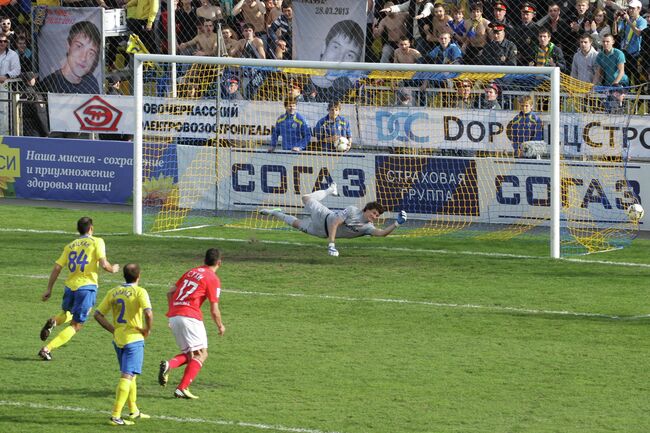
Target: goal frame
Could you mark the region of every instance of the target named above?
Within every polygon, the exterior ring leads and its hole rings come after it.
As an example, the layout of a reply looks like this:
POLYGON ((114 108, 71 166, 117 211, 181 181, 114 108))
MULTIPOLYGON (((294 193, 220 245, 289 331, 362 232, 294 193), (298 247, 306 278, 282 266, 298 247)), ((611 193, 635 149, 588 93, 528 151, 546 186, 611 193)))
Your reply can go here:
POLYGON ((310 69, 327 70, 365 70, 395 72, 400 71, 444 73, 461 73, 522 74, 548 76, 550 80, 550 139, 551 151, 550 156, 551 182, 550 254, 551 258, 560 258, 560 212, 561 208, 560 169, 560 69, 556 67, 461 65, 390 64, 386 63, 366 63, 274 60, 252 59, 221 57, 209 57, 151 54, 135 54, 134 59, 134 115, 133 164, 134 170, 133 177, 133 232, 139 235, 143 233, 142 227, 143 219, 142 194, 143 131, 142 127, 143 115, 142 109, 144 100, 143 91, 143 66, 145 62, 168 63, 172 65, 179 63, 198 63, 211 65, 310 69))

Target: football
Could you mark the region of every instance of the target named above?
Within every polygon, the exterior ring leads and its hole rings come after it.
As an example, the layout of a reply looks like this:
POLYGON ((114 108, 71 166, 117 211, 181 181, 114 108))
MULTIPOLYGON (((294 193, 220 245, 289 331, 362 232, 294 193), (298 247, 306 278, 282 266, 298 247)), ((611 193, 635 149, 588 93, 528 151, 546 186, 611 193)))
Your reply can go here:
POLYGON ((342 136, 336 141, 336 150, 340 152, 346 152, 350 147, 350 143, 349 141, 346 137, 342 136))
POLYGON ((642 219, 644 215, 644 210, 641 204, 636 203, 631 205, 630 205, 627 212, 630 219, 634 221, 638 221, 642 219))

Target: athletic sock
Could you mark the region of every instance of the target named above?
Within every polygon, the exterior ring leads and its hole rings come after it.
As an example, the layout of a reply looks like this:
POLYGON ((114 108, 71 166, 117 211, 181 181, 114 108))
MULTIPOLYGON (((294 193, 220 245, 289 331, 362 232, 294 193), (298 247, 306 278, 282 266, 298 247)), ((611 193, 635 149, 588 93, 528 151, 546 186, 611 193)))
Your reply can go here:
POLYGON ((189 359, 189 357, 184 353, 182 353, 177 355, 168 361, 168 365, 170 369, 178 368, 179 367, 187 363, 189 359))
POLYGON ((134 414, 139 412, 136 401, 137 401, 137 389, 136 378, 138 377, 134 375, 131 381, 129 394, 127 400, 128 401, 129 413, 134 414))
POLYGON ((51 351, 66 344, 76 333, 76 330, 72 326, 68 326, 61 331, 50 343, 46 345, 47 349, 51 351))
POLYGON ((309 194, 306 194, 306 196, 319 202, 326 198, 328 196, 332 194, 333 190, 331 187, 327 189, 315 191, 309 194))
POLYGON ((64 324, 70 322, 72 318, 72 314, 66 311, 62 311, 54 317, 54 318, 56 322, 56 326, 64 324))
POLYGON ((297 218, 293 216, 285 214, 280 210, 274 210, 270 212, 269 211, 269 215, 275 216, 274 217, 282 220, 287 224, 291 226, 292 226, 294 221, 298 219, 297 218))
POLYGON ((192 358, 188 363, 185 369, 183 377, 177 389, 183 390, 189 387, 189 386, 198 374, 202 367, 202 363, 196 359, 192 358))
POLYGON ((124 378, 120 378, 116 390, 116 396, 114 404, 112 413, 112 417, 117 418, 121 418, 121 414, 125 403, 129 395, 131 387, 131 380, 124 378))

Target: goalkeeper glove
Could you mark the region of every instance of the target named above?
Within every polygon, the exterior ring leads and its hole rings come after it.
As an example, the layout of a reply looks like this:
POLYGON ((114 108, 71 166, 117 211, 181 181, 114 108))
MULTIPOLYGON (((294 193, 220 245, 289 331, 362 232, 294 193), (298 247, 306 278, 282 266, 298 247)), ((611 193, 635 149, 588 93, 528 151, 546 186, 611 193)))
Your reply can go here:
POLYGON ((338 251, 335 247, 335 243, 331 242, 328 246, 328 253, 330 256, 337 257, 339 256, 339 252, 338 251))
POLYGON ((407 214, 406 212, 402 210, 397 215, 396 221, 397 225, 401 225, 405 223, 407 220, 407 214))

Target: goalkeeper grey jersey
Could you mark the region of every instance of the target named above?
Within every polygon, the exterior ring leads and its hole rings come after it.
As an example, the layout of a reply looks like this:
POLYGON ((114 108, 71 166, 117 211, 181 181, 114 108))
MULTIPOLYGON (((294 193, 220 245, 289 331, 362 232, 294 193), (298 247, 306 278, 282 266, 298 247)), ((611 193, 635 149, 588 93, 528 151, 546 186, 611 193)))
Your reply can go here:
POLYGON ((336 216, 344 220, 343 224, 338 227, 336 234, 336 238, 353 238, 372 234, 373 230, 375 230, 375 226, 370 222, 365 221, 363 217, 363 211, 354 206, 349 206, 343 210, 334 212, 336 216))

